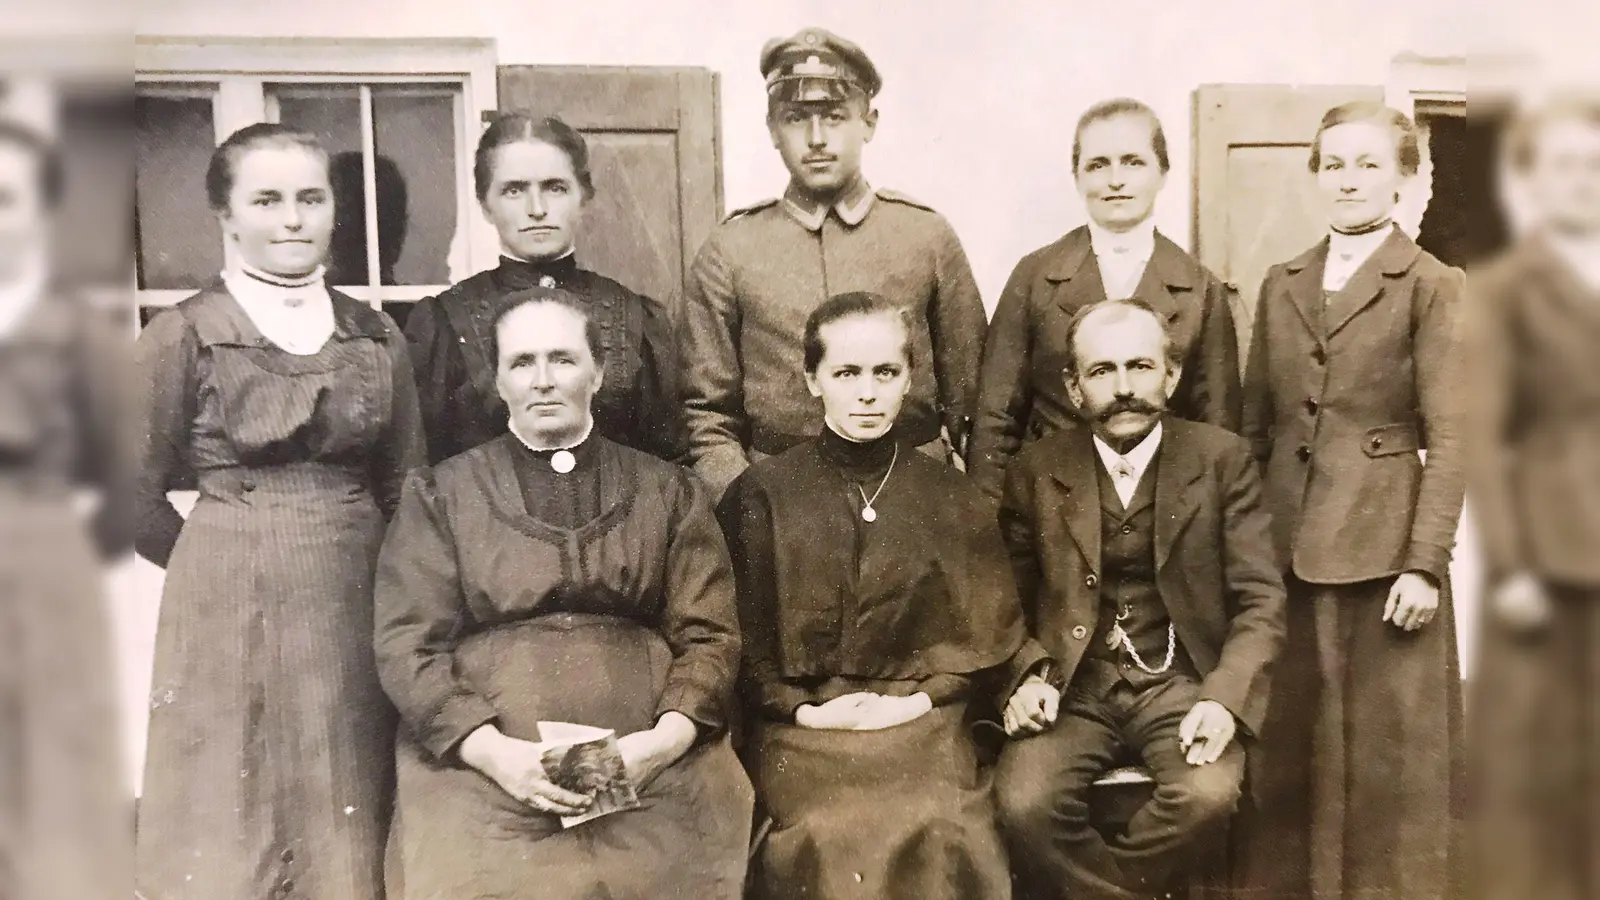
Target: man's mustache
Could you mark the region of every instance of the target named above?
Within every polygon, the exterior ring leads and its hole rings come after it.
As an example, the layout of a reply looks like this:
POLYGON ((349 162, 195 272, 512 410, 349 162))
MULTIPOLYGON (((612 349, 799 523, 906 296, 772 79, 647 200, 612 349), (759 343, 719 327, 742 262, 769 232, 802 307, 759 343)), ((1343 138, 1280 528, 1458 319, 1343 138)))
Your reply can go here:
POLYGON ((1122 413, 1137 413, 1149 415, 1159 415, 1164 411, 1162 407, 1149 401, 1134 397, 1116 399, 1097 414, 1097 419, 1102 422, 1108 421, 1115 416, 1122 413))

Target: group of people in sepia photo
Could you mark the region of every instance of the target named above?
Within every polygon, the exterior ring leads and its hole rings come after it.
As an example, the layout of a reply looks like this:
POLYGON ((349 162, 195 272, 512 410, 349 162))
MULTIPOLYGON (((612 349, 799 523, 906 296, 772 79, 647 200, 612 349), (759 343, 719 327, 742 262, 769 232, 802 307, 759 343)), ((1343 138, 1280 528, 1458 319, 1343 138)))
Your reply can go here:
MULTIPOLYGON (((779 196, 729 213, 696 254, 675 306, 579 265, 585 208, 599 193, 584 135, 547 110, 503 111, 480 133, 471 171, 478 207, 500 236, 499 264, 413 305, 403 325, 324 278, 336 214, 326 149, 292 122, 247 125, 219 144, 203 180, 230 262, 213 284, 150 320, 123 372, 67 307, 0 316, 0 342, 67 348, 60 356, 1 354, 0 457, 53 483, 86 480, 134 501, 103 505, 94 528, 30 490, 27 541, 72 549, 69 566, 4 561, 65 609, 96 599, 92 560, 127 547, 164 570, 133 886, 142 900, 738 900, 1145 900, 1184 896, 1246 900, 1581 900, 1599 895, 1600 500, 1594 447, 1600 439, 1600 102, 1572 97, 1521 111, 1507 135, 1508 168, 1528 183, 1537 225, 1502 260, 1470 277, 1423 250, 1394 219, 1400 195, 1425 162, 1417 125, 1378 101, 1331 107, 1313 134, 1305 174, 1322 203, 1325 237, 1268 270, 1247 323, 1233 289, 1155 227, 1152 214, 1171 172, 1167 132, 1145 102, 1113 96, 1083 111, 1062 150, 1089 221, 1019 260, 989 317, 958 235, 940 212, 865 175, 884 75, 849 39, 812 27, 760 50, 771 142, 791 177, 779 196), (1450 564, 1469 483, 1490 579, 1477 685, 1494 715, 1465 715, 1450 564), (545 768, 551 722, 612 732, 625 770, 575 753, 630 803, 566 789, 545 768), (1109 773, 1134 768, 1132 804, 1114 810, 1109 773), (32 413, 78 397, 72 421, 32 413), (187 515, 168 496, 199 491, 187 515)), ((0 154, 48 164, 50 147, 25 129, 0 126, 0 154)))

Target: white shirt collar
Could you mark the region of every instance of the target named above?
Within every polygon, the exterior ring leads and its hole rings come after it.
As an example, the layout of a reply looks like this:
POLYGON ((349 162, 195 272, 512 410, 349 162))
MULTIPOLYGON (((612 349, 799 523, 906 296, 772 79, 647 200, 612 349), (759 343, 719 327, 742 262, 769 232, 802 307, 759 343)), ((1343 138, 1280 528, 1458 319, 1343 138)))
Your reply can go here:
POLYGON ((590 438, 594 427, 594 420, 591 412, 580 436, 575 440, 558 445, 538 446, 518 431, 514 416, 508 420, 508 428, 512 435, 529 450, 536 452, 547 452, 563 450, 570 450, 581 445, 590 438))
POLYGON ((1098 455, 1109 472, 1114 471, 1120 460, 1126 460, 1133 469, 1133 479, 1135 486, 1139 483, 1150 464, 1160 444, 1162 433, 1162 424, 1158 421, 1154 428, 1133 448, 1127 454, 1119 454, 1097 435, 1093 435, 1093 442, 1098 455))
POLYGON ((1088 224, 1093 251, 1098 258, 1103 259, 1110 256, 1131 261, 1147 262, 1153 253, 1156 227, 1152 216, 1126 232, 1111 232, 1091 220, 1088 224))
POLYGON ((266 273, 250 274, 250 270, 241 263, 239 267, 221 273, 225 286, 263 336, 287 352, 298 355, 315 355, 327 342, 336 327, 332 301, 323 281, 323 268, 319 268, 309 275, 298 279, 282 279, 266 273))

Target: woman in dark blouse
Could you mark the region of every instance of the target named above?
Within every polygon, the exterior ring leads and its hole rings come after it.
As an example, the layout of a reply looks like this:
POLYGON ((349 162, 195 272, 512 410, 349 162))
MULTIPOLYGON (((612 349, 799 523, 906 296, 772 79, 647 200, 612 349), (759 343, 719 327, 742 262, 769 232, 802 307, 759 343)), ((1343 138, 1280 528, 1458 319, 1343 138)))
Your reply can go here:
POLYGON ((138 889, 152 900, 287 897, 381 899, 382 863, 390 793, 392 716, 378 683, 370 642, 372 577, 379 545, 405 474, 422 456, 414 384, 403 337, 386 315, 323 286, 322 266, 334 222, 326 154, 310 135, 266 123, 239 130, 217 150, 206 178, 208 194, 236 260, 216 283, 156 318, 137 343, 144 425, 139 457, 137 551, 166 572, 156 643, 146 773, 138 827, 138 889), (186 521, 166 493, 198 481, 200 498, 186 521))
POLYGON ((105 604, 102 564, 126 552, 132 544, 131 398, 127 394, 129 355, 125 335, 91 304, 50 289, 47 236, 60 189, 57 152, 43 136, 17 123, 0 120, 0 195, 6 198, 0 229, 0 761, 0 898, 118 900, 127 896, 133 850, 126 825, 127 793, 116 701, 113 635, 105 604), (87 521, 78 494, 86 489, 98 496, 87 521))
POLYGON ((559 289, 536 288, 508 296, 489 321, 498 387, 511 412, 510 432, 411 477, 381 556, 377 586, 376 644, 383 683, 404 721, 397 744, 398 794, 390 864, 390 900, 570 900, 680 897, 737 900, 741 893, 753 799, 724 726, 740 648, 731 569, 705 490, 687 471, 601 436, 590 408, 606 361, 590 304, 559 289), (557 788, 539 760, 543 721, 611 728, 644 805, 563 828, 559 817, 587 812, 594 798, 557 788))
POLYGON ((986 778, 980 774, 968 711, 997 708, 1010 661, 1023 645, 1022 614, 993 510, 963 474, 902 445, 891 430, 910 382, 910 344, 902 310, 875 294, 836 295, 811 315, 804 339, 807 382, 822 402, 826 426, 816 439, 754 465, 731 486, 719 510, 738 576, 740 620, 746 639, 742 683, 745 707, 753 719, 747 763, 772 826, 755 860, 757 896, 764 898, 917 898, 921 900, 1010 897, 1010 881, 986 778))
POLYGON ((505 433, 508 411, 496 390, 491 319, 498 302, 509 293, 535 287, 558 287, 584 300, 605 354, 604 380, 593 407, 596 429, 609 440, 673 461, 687 450, 677 389, 678 366, 670 321, 663 305, 578 265, 575 253, 585 206, 595 191, 584 137, 560 120, 515 113, 502 116, 484 132, 476 152, 474 174, 479 204, 500 235, 503 255, 497 268, 471 276, 439 296, 420 301, 408 314, 406 333, 413 349, 430 461, 436 463, 505 433))

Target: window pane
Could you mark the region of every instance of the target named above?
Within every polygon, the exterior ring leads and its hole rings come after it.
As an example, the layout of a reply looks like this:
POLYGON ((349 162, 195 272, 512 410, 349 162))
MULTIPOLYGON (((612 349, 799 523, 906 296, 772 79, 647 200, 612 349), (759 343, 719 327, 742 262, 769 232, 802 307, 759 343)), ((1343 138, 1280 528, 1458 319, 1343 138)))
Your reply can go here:
MULTIPOLYGON (((448 256, 455 231, 459 187, 456 172, 457 127, 453 85, 372 85, 376 197, 381 284, 389 285, 440 285, 449 281, 448 256)), ((330 251, 329 281, 340 286, 368 284, 366 217, 359 86, 351 84, 329 85, 278 85, 268 88, 277 103, 280 122, 309 130, 328 148, 336 206, 336 223, 330 251)))
POLYGON ((445 284, 449 282, 448 256, 457 226, 458 192, 471 189, 457 182, 457 88, 446 86, 420 86, 386 85, 373 88, 373 113, 378 164, 378 212, 385 284, 445 284))
POLYGON ((140 288, 190 291, 208 284, 223 267, 221 236, 206 201, 203 176, 216 143, 211 96, 204 94, 185 96, 168 88, 158 93, 142 93, 135 99, 136 151, 135 184, 135 238, 139 256, 140 288))

